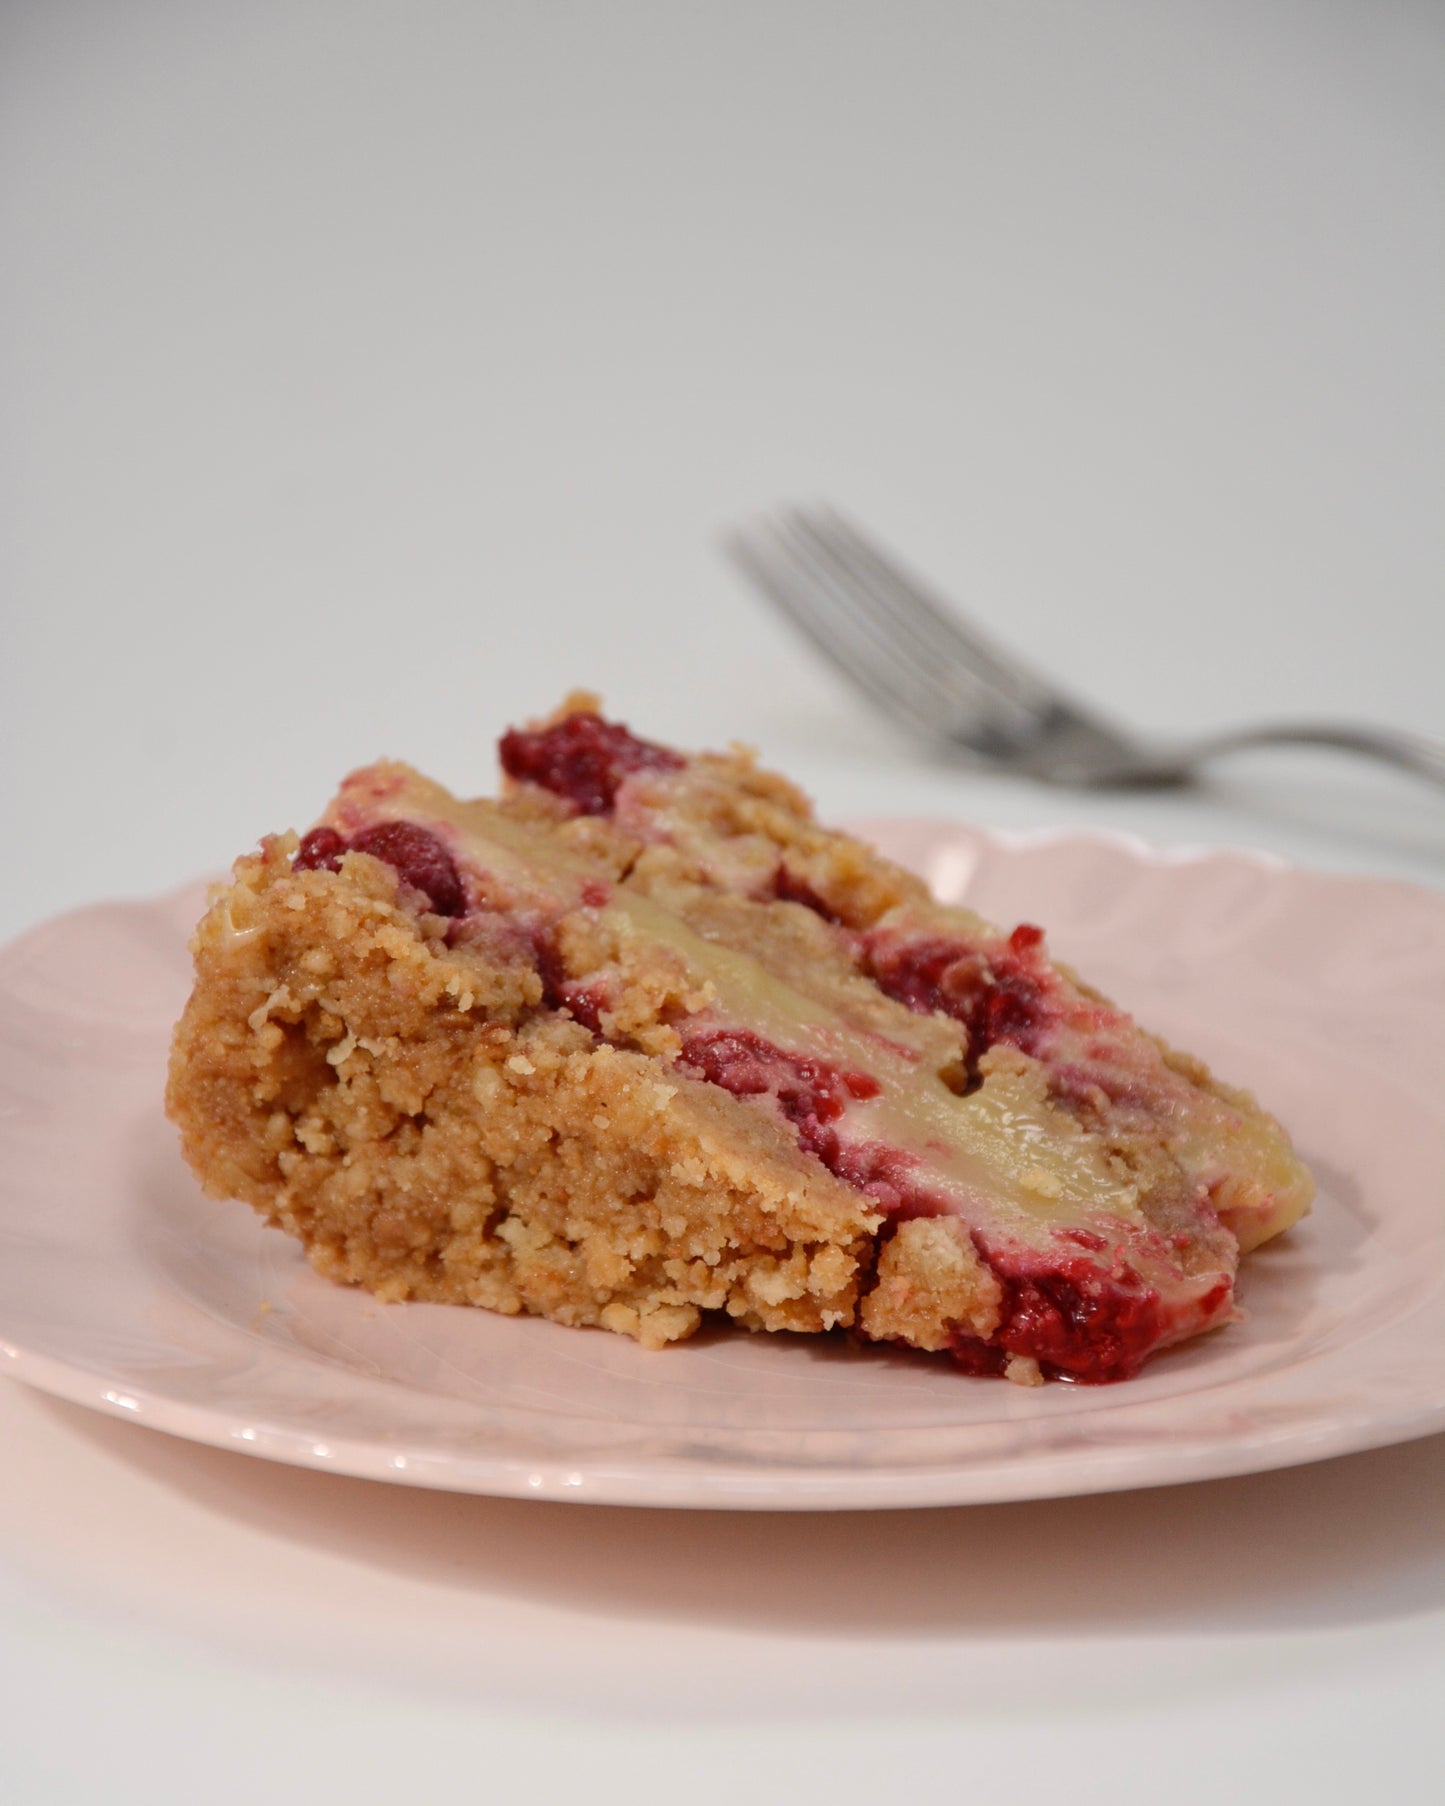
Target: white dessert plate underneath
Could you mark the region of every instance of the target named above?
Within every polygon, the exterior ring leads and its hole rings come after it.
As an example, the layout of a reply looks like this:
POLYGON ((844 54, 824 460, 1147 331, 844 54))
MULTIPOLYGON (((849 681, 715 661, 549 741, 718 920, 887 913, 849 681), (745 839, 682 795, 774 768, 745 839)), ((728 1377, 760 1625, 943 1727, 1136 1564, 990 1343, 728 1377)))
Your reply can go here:
POLYGON ((1046 1497, 1242 1474, 1389 1443, 1445 1428, 1445 897, 1403 884, 1308 874, 1241 854, 1165 855, 1123 838, 1045 835, 1006 839, 938 822, 889 822, 865 830, 885 849, 997 921, 1044 923, 1052 949, 1155 1029, 1253 1090, 1286 1124, 1320 1184, 1313 1215, 1244 1264, 1243 1322, 1156 1358, 1138 1379, 1118 1386, 1025 1388, 959 1375, 944 1360, 818 1338, 717 1331, 657 1354, 614 1335, 430 1304, 387 1306, 314 1276, 295 1245, 242 1206, 203 1199, 160 1108, 169 1033, 189 986, 188 934, 203 905, 203 885, 155 902, 99 905, 50 922, 0 953, 0 1369, 60 1396, 182 1437, 309 1467, 454 1491, 638 1505, 778 1509, 920 1506, 1046 1497))

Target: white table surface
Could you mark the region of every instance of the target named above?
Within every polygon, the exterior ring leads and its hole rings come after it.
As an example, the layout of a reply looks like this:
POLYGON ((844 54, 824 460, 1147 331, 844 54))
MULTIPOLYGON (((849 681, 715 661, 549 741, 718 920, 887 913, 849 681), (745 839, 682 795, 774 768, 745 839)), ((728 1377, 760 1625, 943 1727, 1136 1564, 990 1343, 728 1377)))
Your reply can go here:
MULTIPOLYGON (((1140 725, 1180 731, 1278 713, 1372 717, 1441 734, 1445 15, 1431 4, 796 4, 33 4, 0 12, 0 737, 0 936, 100 896, 151 894, 224 864, 262 831, 311 818, 345 768, 391 751, 466 789, 486 787, 496 732, 585 683, 643 731, 695 745, 745 738, 808 785, 831 817, 901 812, 1131 829, 1167 843, 1248 844, 1315 866, 1445 883, 1445 805, 1423 786, 1326 755, 1241 756, 1190 795, 1077 797, 949 772, 862 709, 739 584, 715 550, 727 522, 778 499, 826 497, 856 510, 1011 640, 1140 725)), ((0 1798, 21 1803, 457 1798, 738 1800, 1434 1800, 1445 1749, 1445 1437, 1272 1475, 1139 1494, 970 1510, 819 1516, 684 1515, 419 1494, 198 1448, 6 1385, 0 1391, 0 1798)))

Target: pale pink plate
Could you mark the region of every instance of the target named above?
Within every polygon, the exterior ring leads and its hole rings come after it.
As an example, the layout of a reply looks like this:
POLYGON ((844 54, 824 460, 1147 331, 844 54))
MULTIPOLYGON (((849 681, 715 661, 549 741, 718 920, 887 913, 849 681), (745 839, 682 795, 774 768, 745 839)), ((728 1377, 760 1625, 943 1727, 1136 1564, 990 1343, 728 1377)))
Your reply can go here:
POLYGON ((877 841, 995 919, 1044 922, 1054 949, 1158 1030, 1258 1092, 1287 1124, 1321 1184, 1313 1216, 1246 1264, 1245 1322, 1155 1360, 1139 1379, 1116 1388, 1022 1388, 959 1376, 941 1361, 815 1339, 720 1332, 654 1355, 616 1336, 432 1305, 385 1306, 314 1277, 291 1242, 261 1227, 247 1208, 202 1199, 160 1106, 169 1029, 188 988, 187 934, 202 905, 202 886, 153 903, 101 905, 51 922, 0 953, 0 1369, 70 1399, 185 1437, 308 1466, 457 1491, 668 1506, 779 1508, 918 1506, 1043 1497, 1240 1474, 1406 1439, 1445 1425, 1445 897, 1401 884, 1313 875, 1235 854, 1166 856, 1124 839, 1045 836, 1004 839, 933 822, 872 826, 877 841))

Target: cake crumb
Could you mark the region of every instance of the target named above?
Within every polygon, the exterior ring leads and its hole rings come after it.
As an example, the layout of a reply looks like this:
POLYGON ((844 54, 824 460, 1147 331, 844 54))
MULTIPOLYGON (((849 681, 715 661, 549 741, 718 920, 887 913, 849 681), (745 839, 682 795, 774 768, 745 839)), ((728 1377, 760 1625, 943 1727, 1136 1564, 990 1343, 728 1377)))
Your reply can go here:
POLYGON ((1063 1186, 1059 1176, 1036 1164, 1024 1171, 1020 1176, 1020 1184, 1026 1189, 1038 1196, 1051 1200, 1056 1200, 1062 1196, 1063 1186))

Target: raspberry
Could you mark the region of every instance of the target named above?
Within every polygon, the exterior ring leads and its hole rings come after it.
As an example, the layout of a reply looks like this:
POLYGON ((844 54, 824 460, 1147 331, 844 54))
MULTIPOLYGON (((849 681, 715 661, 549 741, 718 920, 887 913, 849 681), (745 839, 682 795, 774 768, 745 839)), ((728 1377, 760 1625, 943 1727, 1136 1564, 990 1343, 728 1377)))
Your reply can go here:
POLYGON ((573 802, 581 814, 604 815, 611 812, 620 783, 631 773, 641 770, 667 771, 680 768, 684 761, 672 750, 638 738, 621 724, 608 722, 595 713, 581 711, 540 730, 510 730, 500 741, 499 751, 503 770, 514 780, 532 782, 573 802))
POLYGON ((427 896, 435 913, 445 916, 462 915, 466 906, 464 890, 452 856, 436 835, 414 823, 393 820, 363 828, 350 842, 350 850, 366 853, 391 865, 402 880, 427 896))

